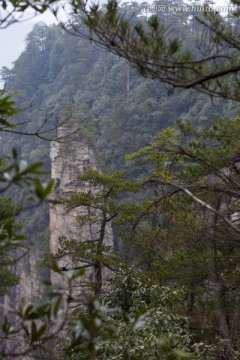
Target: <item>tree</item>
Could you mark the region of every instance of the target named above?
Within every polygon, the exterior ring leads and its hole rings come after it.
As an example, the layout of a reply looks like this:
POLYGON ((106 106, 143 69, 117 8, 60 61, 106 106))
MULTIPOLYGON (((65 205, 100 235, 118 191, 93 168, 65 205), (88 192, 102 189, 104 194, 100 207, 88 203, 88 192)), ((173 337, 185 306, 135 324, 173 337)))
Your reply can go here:
MULTIPOLYGON (((178 37, 174 36, 173 31, 169 31, 168 23, 163 21, 159 15, 153 15, 148 20, 133 22, 127 17, 115 0, 110 0, 104 9, 95 4, 89 8, 85 1, 77 0, 72 2, 73 11, 80 16, 88 31, 80 29, 78 24, 72 26, 73 31, 81 36, 86 37, 115 54, 126 59, 144 76, 155 79, 159 79, 174 88, 193 88, 210 95, 228 98, 239 101, 239 73, 240 69, 239 58, 238 30, 234 22, 228 22, 216 11, 207 4, 203 5, 203 12, 194 18, 199 25, 198 35, 194 33, 187 37, 184 31, 178 32, 178 37), (193 34, 195 46, 191 48, 192 41, 193 34)), ((239 16, 238 6, 233 14, 236 20, 239 16)), ((182 28, 188 28, 187 23, 182 22, 182 28)), ((184 3, 186 9, 192 7, 184 3)), ((176 6, 174 12, 179 11, 176 6)))
POLYGON ((160 287, 145 276, 143 272, 137 270, 133 267, 124 267, 114 274, 109 282, 109 291, 101 296, 98 302, 91 308, 87 309, 85 316, 75 311, 73 322, 78 331, 72 332, 72 339, 70 344, 65 344, 65 353, 61 359, 73 360, 86 358, 86 353, 89 349, 89 340, 92 336, 91 352, 91 359, 144 359, 149 356, 153 359, 186 359, 191 358, 212 360, 216 351, 214 347, 196 343, 193 335, 188 332, 188 317, 176 313, 183 305, 184 290, 167 287, 160 287), (84 319, 90 313, 95 324, 91 329, 86 327, 84 319), (94 321, 98 315, 98 322, 94 321))
POLYGON ((188 123, 179 122, 181 133, 176 132, 172 129, 166 129, 156 135, 152 143, 131 155, 127 156, 127 160, 140 159, 149 165, 150 174, 142 180, 145 187, 152 189, 148 199, 136 220, 133 230, 129 237, 129 243, 134 247, 142 265, 150 273, 152 278, 157 278, 161 284, 173 284, 186 287, 188 291, 188 298, 187 312, 191 315, 197 329, 205 328, 207 322, 209 331, 208 337, 214 342, 218 334, 229 341, 225 350, 225 356, 230 359, 235 358, 239 350, 235 337, 240 330, 236 325, 239 314, 237 306, 240 292, 238 281, 239 268, 238 264, 239 242, 239 142, 240 120, 238 116, 235 120, 213 122, 210 126, 196 130, 188 123))
POLYGON ((1 254, 1 260, 0 283, 0 297, 4 296, 7 292, 9 288, 17 283, 18 277, 10 270, 14 263, 14 259, 12 255, 13 250, 16 248, 18 242, 23 239, 22 235, 18 233, 21 228, 14 220, 14 217, 19 210, 17 205, 13 204, 13 202, 8 198, 0 198, 1 208, 1 212, 0 216, 2 229, 1 254), (15 241, 16 245, 13 245, 15 241))
MULTIPOLYGON (((17 152, 14 148, 11 155, 5 157, 2 153, 0 164, 0 188, 1 200, 0 225, 1 229, 0 234, 1 263, 0 290, 1 302, 11 286, 16 285, 18 279, 12 270, 13 265, 17 262, 19 254, 15 249, 24 249, 25 255, 28 249, 25 236, 21 232, 21 227, 16 221, 16 217, 21 213, 31 208, 32 209, 36 207, 47 198, 53 187, 53 182, 51 179, 47 184, 42 184, 38 176, 43 172, 39 169, 43 166, 41 162, 30 164, 23 160, 19 160, 17 152), (7 197, 15 187, 20 187, 22 191, 20 200, 15 203, 7 197)), ((19 327, 12 324, 11 317, 5 316, 9 309, 1 308, 1 345, 0 350, 1 358, 9 358, 18 354, 27 354, 28 352, 19 337, 15 345, 18 344, 16 351, 9 350, 9 342, 7 343, 11 338, 15 338, 16 334, 20 335, 27 329, 23 325, 19 327)), ((15 124, 9 121, 9 116, 16 114, 18 111, 8 96, 1 92, 0 103, 0 116, 1 132, 10 132, 14 133, 15 124)), ((33 329, 32 335, 26 337, 31 339, 30 343, 36 341, 33 329)), ((21 315, 17 314, 24 322, 29 311, 21 315)), ((17 311, 15 308, 10 311, 17 311)))
POLYGON ((68 211, 73 208, 77 208, 82 207, 86 209, 85 214, 77 216, 77 221, 82 225, 86 223, 90 224, 90 228, 91 238, 85 240, 79 239, 64 239, 59 240, 61 245, 56 255, 57 259, 67 257, 71 259, 73 263, 81 264, 73 267, 64 267, 63 271, 75 270, 92 268, 93 274, 92 280, 93 284, 95 298, 99 297, 102 291, 103 281, 103 269, 106 268, 111 271, 118 267, 118 263, 119 259, 115 258, 111 247, 108 243, 108 237, 112 238, 111 227, 111 222, 118 217, 126 217, 128 213, 130 214, 132 210, 132 205, 119 201, 123 196, 134 191, 138 191, 140 186, 133 180, 125 180, 126 173, 118 171, 112 174, 101 174, 96 170, 85 168, 84 173, 79 176, 79 181, 87 181, 91 189, 86 193, 82 192, 67 196, 60 200, 65 206, 68 211))
MULTIPOLYGON (((120 213, 122 220, 126 227, 126 236, 130 239, 132 248, 137 249, 134 253, 138 266, 145 270, 154 278, 154 286, 148 282, 130 281, 133 275, 116 278, 112 285, 111 294, 126 312, 105 318, 103 311, 111 313, 112 309, 100 308, 98 302, 89 302, 86 311, 79 308, 74 312, 69 312, 73 295, 73 283, 83 272, 66 271, 75 269, 60 268, 51 257, 51 266, 68 284, 68 292, 62 294, 59 288, 52 292, 52 296, 57 298, 40 306, 29 305, 19 306, 16 327, 7 318, 2 327, 4 340, 12 339, 22 345, 10 353, 7 347, 3 347, 1 354, 2 358, 9 358, 20 355, 33 355, 36 350, 48 352, 51 347, 55 352, 61 331, 66 328, 71 333, 73 341, 67 349, 67 355, 86 358, 115 356, 121 345, 123 350, 118 352, 116 356, 129 358, 136 356, 144 358, 154 351, 151 346, 152 335, 156 346, 156 356, 171 359, 188 356, 177 351, 173 347, 183 346, 195 355, 193 346, 189 345, 189 341, 195 342, 195 338, 189 334, 182 317, 172 312, 164 302, 147 307, 157 287, 157 295, 168 296, 171 289, 159 287, 162 283, 175 284, 181 281, 187 288, 186 301, 189 306, 183 305, 179 311, 192 313, 196 310, 202 311, 200 305, 213 301, 215 310, 224 318, 224 327, 218 328, 218 332, 224 330, 224 338, 232 341, 223 355, 215 355, 231 358, 238 356, 234 335, 228 333, 233 323, 234 317, 238 318, 238 310, 234 308, 238 298, 238 244, 239 229, 231 216, 237 216, 238 174, 236 161, 232 163, 228 175, 221 170, 238 152, 238 122, 228 123, 225 128, 220 125, 205 132, 191 132, 202 141, 184 144, 177 138, 172 130, 163 131, 155 141, 129 158, 145 158, 148 170, 152 170, 152 177, 143 180, 145 193, 145 199, 141 205, 131 204, 124 205, 118 193, 132 187, 132 182, 124 181, 121 172, 111 176, 89 171, 85 176, 98 191, 87 194, 74 195, 65 200, 66 207, 83 205, 90 210, 88 219, 79 216, 79 221, 83 222, 90 219, 100 225, 101 231, 91 244, 80 245, 74 238, 63 243, 59 256, 69 256, 70 248, 74 247, 76 261, 82 261, 95 268, 97 282, 93 283, 96 296, 104 305, 112 300, 109 296, 101 299, 101 274, 103 263, 113 268, 113 259, 106 256, 102 236, 108 223, 120 213), (144 325, 132 333, 134 326, 138 327, 140 319, 136 313, 141 307, 150 312, 144 325), (163 333, 172 341, 171 346, 157 341, 156 337, 163 333), (112 328, 114 321, 118 323, 121 331, 112 328), (128 340, 132 340, 132 347, 124 346, 128 340), (126 295, 123 302, 118 293, 126 295), (213 283, 213 294, 208 291, 213 283), (139 286, 144 290, 137 295, 139 286), (233 135, 233 140, 228 143, 228 138, 233 135), (208 142, 215 146, 213 151, 208 142), (161 324, 161 332, 156 324, 161 324), (228 162, 222 160, 227 157, 228 162), (143 343, 148 344, 145 349, 143 343)), ((13 165, 6 174, 10 185, 27 185, 40 200, 44 200, 51 189, 52 183, 45 187, 37 178, 37 167, 29 169, 24 162, 13 161, 13 165)), ((68 98, 74 97, 76 101, 84 98, 89 106, 93 100, 91 91, 95 90, 96 82, 93 77, 87 93, 73 93, 77 81, 70 87, 65 86, 58 95, 58 99, 65 101, 64 93, 68 98)), ((45 39, 40 33, 40 46, 35 42, 36 38, 30 39, 36 56, 45 52, 45 39)), ((146 129, 149 118, 145 118, 149 107, 157 105, 150 97, 141 108, 145 110, 144 117, 146 129)), ((92 63, 96 75, 101 81, 101 66, 92 63)), ((72 114, 79 110, 73 103, 65 109, 72 109, 72 114)), ((76 46, 69 43, 68 49, 77 54, 76 46)), ((126 136, 125 144, 129 145, 134 134, 126 136)), ((65 51, 62 61, 66 63, 69 54, 65 51)), ((53 51, 62 54, 62 49, 57 46, 53 51)), ((74 62, 74 74, 78 73, 78 66, 74 62)), ((212 358, 204 353, 201 358, 212 358)), ((81 77, 86 78, 86 74, 82 71, 81 77)), ((107 83, 103 80, 99 88, 107 83)), ((95 110, 100 112, 102 104, 95 110)), ((133 105, 130 113, 135 114, 133 105)), ((185 125, 182 132, 188 132, 185 125)), ((146 90, 143 85, 142 96, 146 90)), ((209 311, 207 320, 211 321, 209 311)), ((106 104, 110 100, 106 96, 106 104)), ((56 106, 54 97, 52 103, 56 106)))
POLYGON ((12 0, 8 1, 4 0, 1 0, 0 4, 1 8, 0 25, 0 29, 6 28, 14 23, 28 20, 40 13, 44 13, 50 6, 58 2, 55 0, 50 0, 46 1, 36 0, 32 1, 26 0, 20 1, 12 0))

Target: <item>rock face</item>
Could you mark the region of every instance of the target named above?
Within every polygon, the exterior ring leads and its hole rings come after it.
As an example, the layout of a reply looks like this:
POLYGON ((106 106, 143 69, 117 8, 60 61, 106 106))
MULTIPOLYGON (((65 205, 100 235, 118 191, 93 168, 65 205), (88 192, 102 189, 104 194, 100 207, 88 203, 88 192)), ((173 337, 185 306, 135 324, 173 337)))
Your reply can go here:
MULTIPOLYGON (((85 206, 76 207, 67 212, 63 205, 59 204, 52 204, 49 209, 50 221, 50 243, 48 249, 44 249, 42 243, 36 244, 30 248, 27 254, 19 260, 15 266, 15 274, 19 276, 19 284, 12 288, 9 296, 0 297, 0 304, 3 304, 0 310, 0 319, 4 312, 9 316, 8 309, 16 309, 20 300, 24 298, 25 304, 41 302, 44 298, 45 289, 42 281, 51 279, 53 284, 57 285, 59 281, 63 282, 63 278, 53 274, 47 269, 41 270, 38 265, 44 252, 49 252, 49 247, 52 254, 56 253, 59 247, 59 237, 65 237, 68 239, 75 239, 80 242, 94 242, 99 237, 100 229, 98 218, 101 214, 97 212, 94 215, 97 220, 95 223, 87 222, 81 223, 77 221, 76 217, 80 215, 87 215, 91 210, 85 206)), ((58 141, 51 142, 51 149, 50 153, 51 161, 51 176, 59 185, 56 189, 53 199, 58 199, 65 195, 81 192, 87 193, 94 191, 87 182, 79 181, 78 176, 82 173, 84 167, 89 167, 93 169, 98 169, 98 165, 92 145, 83 138, 80 131, 76 127, 72 126, 61 126, 58 130, 58 141)), ((113 248, 113 233, 111 224, 109 222, 105 229, 104 244, 113 248)), ((60 262, 60 267, 73 267, 83 264, 79 261, 74 264, 70 258, 64 257, 60 262)), ((83 281, 95 280, 94 267, 88 267, 83 281)), ((78 288, 73 294, 77 301, 80 299, 79 294, 83 298, 85 294, 82 287, 77 283, 78 288)), ((110 271, 103 267, 101 276, 103 281, 110 275, 110 271)), ((10 314, 9 321, 16 322, 15 316, 10 314)), ((20 360, 32 360, 32 358, 24 355, 20 360)), ((15 343, 15 348, 23 346, 21 343, 15 343)), ((10 352, 12 345, 7 343, 7 347, 10 352)), ((61 284, 63 288, 67 284, 61 284)), ((47 218, 45 225, 47 228, 47 218)))
MULTIPOLYGON (((83 138, 80 131, 76 127, 63 125, 58 130, 58 141, 52 142, 50 154, 51 160, 51 175, 54 180, 59 183, 54 196, 56 198, 75 193, 80 192, 88 193, 92 191, 88 183, 78 180, 78 177, 86 166, 94 169, 98 169, 98 164, 93 149, 92 145, 83 138)), ((88 222, 81 223, 77 221, 76 217, 80 215, 82 216, 87 215, 91 210, 85 206, 76 207, 67 212, 63 204, 56 204, 50 206, 50 248, 52 253, 55 254, 59 247, 59 237, 65 237, 70 240, 74 239, 80 242, 93 241, 99 237, 99 224, 88 222)), ((104 244, 113 247, 113 232, 110 224, 108 224, 105 231, 104 244)), ((78 261, 74 265, 71 260, 66 257, 59 261, 60 267, 69 268, 82 264, 78 261)), ((86 276, 88 280, 94 279, 93 268, 89 267, 86 276)), ((51 281, 55 284, 59 281, 58 277, 54 274, 51 281)), ((103 277, 107 276, 108 271, 105 269, 103 272, 103 277)))

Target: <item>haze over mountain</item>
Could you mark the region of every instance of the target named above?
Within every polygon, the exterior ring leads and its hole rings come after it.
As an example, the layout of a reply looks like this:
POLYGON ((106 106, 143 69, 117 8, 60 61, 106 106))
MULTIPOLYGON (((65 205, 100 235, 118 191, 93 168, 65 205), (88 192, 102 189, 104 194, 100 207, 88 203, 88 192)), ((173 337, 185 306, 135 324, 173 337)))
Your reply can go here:
POLYGON ((2 66, 12 67, 12 63, 16 60, 25 47, 25 39, 27 35, 32 29, 34 25, 38 22, 42 21, 47 24, 51 24, 56 23, 56 19, 49 10, 45 14, 36 16, 30 20, 19 23, 14 24, 5 29, 0 29, 0 45, 1 51, 0 64, 0 68, 4 67, 2 66))

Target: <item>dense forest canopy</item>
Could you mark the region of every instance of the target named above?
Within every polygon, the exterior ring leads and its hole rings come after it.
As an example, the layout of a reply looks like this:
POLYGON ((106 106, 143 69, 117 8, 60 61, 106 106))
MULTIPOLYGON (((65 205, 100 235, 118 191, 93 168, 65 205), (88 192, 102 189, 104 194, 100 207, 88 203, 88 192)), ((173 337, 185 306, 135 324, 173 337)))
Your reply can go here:
POLYGON ((92 40, 100 46, 126 59, 135 66, 142 75, 151 78, 160 80, 174 88, 194 88, 206 94, 238 100, 239 74, 238 52, 239 48, 238 37, 238 8, 231 4, 227 9, 228 16, 224 18, 218 8, 207 2, 200 9, 194 4, 185 3, 181 1, 161 3, 155 0, 154 4, 156 13, 144 22, 129 20, 128 13, 121 8, 115 0, 109 1, 106 7, 102 8, 95 4, 89 7, 87 1, 77 0, 72 3, 74 13, 79 16, 88 29, 87 33, 80 27, 73 22, 72 27, 73 31, 92 40), (177 33, 171 26, 171 19, 178 25, 177 33))
MULTIPOLYGON (((1 337, 6 340, 0 348, 2 359, 30 354, 33 358, 60 359, 145 359, 148 355, 152 359, 238 359, 240 355, 239 342, 239 190, 239 143, 240 121, 238 110, 238 70, 238 14, 231 14, 225 19, 214 13, 197 14, 163 12, 147 19, 140 5, 135 2, 119 6, 111 0, 106 7, 92 6, 90 10, 82 2, 74 1, 70 23, 64 26, 37 24, 27 36, 25 50, 14 63, 13 69, 3 68, 1 74, 6 86, 1 95, 1 194, 2 251, 0 279, 1 299, 14 288, 18 280, 11 268, 25 253, 25 272, 28 268, 27 258, 30 245, 38 249, 42 256, 38 270, 45 281, 46 288, 41 299, 32 299, 32 304, 19 304, 17 325, 11 322, 11 317, 1 317, 1 337), (101 229, 111 220, 122 242, 117 256, 100 242, 84 245, 76 239, 61 239, 61 246, 56 257, 49 255, 48 214, 46 201, 54 184, 42 170, 50 172, 49 145, 51 140, 56 140, 56 128, 65 123, 79 126, 82 135, 95 149, 103 173, 87 168, 78 178, 101 190, 90 194, 75 194, 59 200, 67 209, 80 206, 97 209, 102 215, 101 229), (75 278, 83 276, 83 271, 68 273, 66 267, 60 268, 56 260, 62 256, 71 256, 73 248, 75 258, 92 261, 98 272, 105 263, 113 272, 107 293, 102 288, 101 280, 93 282, 94 297, 83 299, 74 310, 68 311, 74 299, 66 294, 56 293, 49 286, 49 267, 63 278, 68 277, 69 294, 75 278), (10 339, 18 346, 8 347, 10 339), (175 37, 184 39, 182 46, 175 37), (54 354, 47 354, 54 347, 54 354)), ((43 11, 48 4, 35 4, 36 11, 43 11)), ((96 221, 93 215, 89 221, 96 221)), ((184 5, 179 1, 175 6, 184 5)), ((87 220, 79 217, 79 222, 87 220)))

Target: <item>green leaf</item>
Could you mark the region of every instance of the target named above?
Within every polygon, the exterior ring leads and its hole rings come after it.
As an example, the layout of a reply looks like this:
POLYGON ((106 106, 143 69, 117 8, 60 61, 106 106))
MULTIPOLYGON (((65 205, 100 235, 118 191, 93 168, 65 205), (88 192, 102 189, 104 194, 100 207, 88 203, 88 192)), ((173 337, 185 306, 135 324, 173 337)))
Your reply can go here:
MULTIPOLYGON (((26 168, 22 171, 20 171, 21 176, 22 175, 31 174, 42 174, 44 173, 37 170, 44 165, 43 164, 42 162, 38 162, 26 168)), ((38 178, 37 180, 39 181, 38 178)))
POLYGON ((33 309, 33 305, 32 304, 28 306, 25 311, 23 316, 24 316, 25 319, 28 319, 29 315, 33 309))
POLYGON ((184 359, 190 359, 192 357, 191 354, 188 353, 182 350, 174 349, 174 350, 170 352, 167 356, 167 360, 171 360, 184 359))
POLYGON ((60 297, 59 296, 55 302, 54 306, 53 307, 53 314, 55 318, 57 317, 59 309, 60 309, 61 301, 62 303, 62 298, 60 297))
POLYGON ((50 255, 50 266, 51 270, 57 273, 62 274, 62 272, 58 265, 57 261, 53 255, 50 255))
POLYGON ((54 185, 54 181, 52 178, 47 184, 45 187, 45 197, 46 197, 50 194, 53 189, 54 185))

